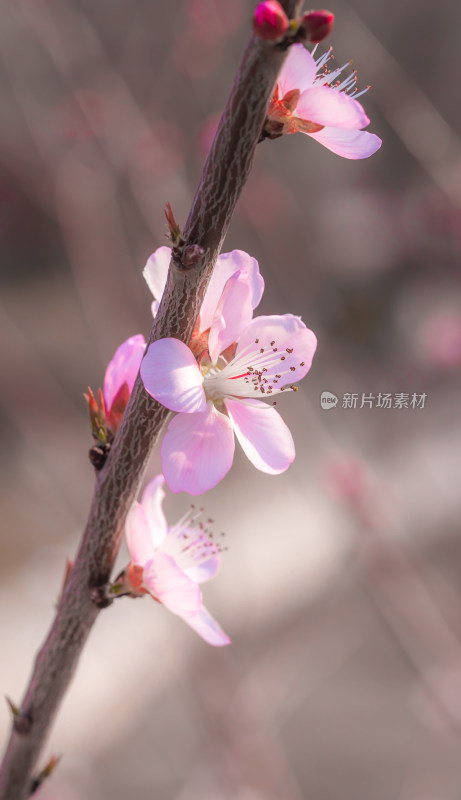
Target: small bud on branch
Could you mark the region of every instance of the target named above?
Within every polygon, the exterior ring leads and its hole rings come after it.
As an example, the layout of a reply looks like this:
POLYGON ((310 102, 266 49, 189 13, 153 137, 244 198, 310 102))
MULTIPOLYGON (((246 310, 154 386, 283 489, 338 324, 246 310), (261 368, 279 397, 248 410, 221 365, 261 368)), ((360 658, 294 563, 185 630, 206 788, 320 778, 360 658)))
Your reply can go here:
POLYGON ((184 239, 180 228, 178 224, 175 219, 170 203, 168 202, 165 207, 164 211, 167 222, 169 234, 168 235, 174 249, 175 248, 180 247, 184 245, 184 239))
POLYGON ((197 264, 205 253, 204 248, 196 244, 190 244, 186 246, 186 241, 182 232, 178 224, 175 219, 170 203, 167 203, 164 211, 168 226, 169 233, 168 236, 172 244, 172 256, 175 263, 179 268, 189 269, 197 264))
POLYGON ((7 697, 5 697, 7 703, 9 707, 13 717, 13 722, 14 730, 19 734, 23 735, 28 734, 31 728, 32 722, 31 716, 21 711, 19 707, 15 704, 7 697))
POLYGON ((327 10, 313 10, 303 15, 299 31, 299 39, 303 38, 310 43, 316 44, 324 40, 331 33, 334 22, 334 14, 327 10))
POLYGON ((259 3, 254 12, 253 19, 253 29, 256 35, 263 40, 277 42, 281 40, 288 30, 290 22, 283 8, 277 0, 265 0, 259 3))
POLYGON ((58 757, 52 756, 47 764, 44 768, 32 781, 30 791, 30 795, 33 795, 40 787, 43 783, 52 773, 61 759, 61 756, 58 757))

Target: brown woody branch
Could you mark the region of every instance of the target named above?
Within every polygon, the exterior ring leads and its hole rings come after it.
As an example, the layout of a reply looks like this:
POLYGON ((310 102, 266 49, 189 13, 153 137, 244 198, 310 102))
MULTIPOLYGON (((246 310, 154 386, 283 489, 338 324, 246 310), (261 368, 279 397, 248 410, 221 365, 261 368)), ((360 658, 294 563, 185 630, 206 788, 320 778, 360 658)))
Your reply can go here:
MULTIPOLYGON (((0 776, 0 800, 25 800, 31 792, 32 773, 62 699, 66 691, 91 628, 102 606, 103 588, 108 581, 120 546, 126 514, 136 496, 150 455, 169 412, 146 393, 138 376, 125 414, 117 433, 108 459, 97 479, 88 521, 74 565, 69 574, 52 628, 36 658, 31 679, 19 711, 20 717, 29 721, 27 730, 16 725, 15 717, 0 776)), ((257 142, 260 136, 272 90, 286 54, 272 45, 251 37, 244 54, 200 181, 184 231, 185 245, 198 245, 204 250, 200 260, 188 269, 172 261, 165 290, 149 341, 170 336, 189 341, 217 257, 220 251, 235 205, 248 176, 257 142)), ((299 0, 286 0, 282 4, 291 17, 299 10, 299 0)))

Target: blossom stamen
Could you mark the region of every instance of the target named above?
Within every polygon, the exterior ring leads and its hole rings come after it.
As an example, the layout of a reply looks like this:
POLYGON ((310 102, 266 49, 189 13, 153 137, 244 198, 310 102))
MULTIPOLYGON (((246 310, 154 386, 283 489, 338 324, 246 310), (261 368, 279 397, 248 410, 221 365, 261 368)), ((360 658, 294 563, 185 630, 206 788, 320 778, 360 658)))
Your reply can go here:
POLYGON ((278 347, 274 347, 276 340, 272 339, 267 346, 254 349, 254 345, 260 344, 259 338, 252 344, 248 345, 235 355, 230 362, 214 368, 203 375, 203 386, 208 399, 215 401, 228 397, 242 397, 254 396, 254 391, 267 396, 274 391, 280 391, 278 384, 286 377, 287 383, 283 390, 289 390, 293 387, 288 381, 299 368, 305 365, 295 361, 292 356, 294 352, 294 347, 286 347, 280 352, 278 347), (285 362, 282 371, 274 374, 270 374, 281 362, 285 362), (231 390, 228 381, 233 381, 231 390), (240 368, 245 364, 244 371, 240 368))

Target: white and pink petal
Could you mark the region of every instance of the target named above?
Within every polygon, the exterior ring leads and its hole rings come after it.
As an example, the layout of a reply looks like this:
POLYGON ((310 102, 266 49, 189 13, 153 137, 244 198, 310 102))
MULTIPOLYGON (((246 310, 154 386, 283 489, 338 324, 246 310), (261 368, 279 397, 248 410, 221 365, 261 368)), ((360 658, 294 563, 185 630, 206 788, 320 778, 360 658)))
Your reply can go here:
POLYGON ((208 348, 212 362, 216 363, 220 353, 237 340, 240 334, 250 322, 253 316, 252 291, 250 276, 245 271, 240 270, 227 281, 218 304, 211 326, 208 341, 208 348))
POLYGON ((336 128, 356 130, 366 127, 370 121, 360 103, 348 94, 326 86, 313 87, 302 93, 297 104, 296 115, 305 119, 322 125, 336 128))
POLYGON ((195 616, 183 617, 184 621, 203 639, 209 644, 215 646, 225 646, 231 643, 231 640, 203 605, 195 616))
POLYGON ((142 362, 140 373, 145 387, 149 394, 170 410, 189 414, 202 411, 206 408, 206 399, 202 384, 203 379, 195 358, 189 347, 179 340, 172 338, 165 338, 156 341, 151 344, 142 362))
POLYGON ((200 495, 217 485, 228 472, 232 464, 234 452, 234 437, 231 424, 227 416, 217 411, 212 403, 208 402, 206 411, 193 414, 179 414, 171 420, 163 440, 161 451, 163 473, 170 489, 175 493, 185 491, 193 495, 200 495))
POLYGON ((370 157, 381 147, 382 141, 378 136, 367 131, 342 130, 331 127, 325 127, 320 132, 307 134, 319 142, 331 151, 342 157, 350 159, 361 159, 370 157))
POLYGON ((288 54, 277 81, 279 89, 279 98, 282 99, 285 94, 294 89, 298 89, 302 92, 313 84, 317 71, 316 63, 312 55, 306 50, 302 44, 296 44, 291 46, 288 54))
POLYGON ((143 566, 155 557, 155 548, 147 515, 145 510, 140 503, 134 502, 127 515, 125 528, 127 544, 129 551, 132 563, 138 566, 145 567, 143 566))
POLYGON ((256 468, 268 474, 280 474, 288 468, 295 458, 295 449, 293 439, 289 429, 275 409, 257 400, 240 400, 227 398, 224 402, 234 429, 235 434, 246 455, 256 468))
POLYGON ((202 597, 198 585, 185 574, 170 555, 163 553, 157 553, 154 559, 145 566, 143 577, 144 586, 154 598, 165 605, 170 611, 181 616, 186 619, 197 614, 202 604, 202 597))
POLYGON ((292 314, 278 315, 260 316, 253 319, 245 329, 239 339, 236 350, 235 358, 243 359, 248 361, 248 366, 265 370, 264 375, 266 379, 272 378, 272 392, 280 391, 281 387, 299 380, 306 375, 311 366, 317 343, 316 335, 298 317, 292 314))
POLYGON ((171 256, 171 248, 166 246, 162 246, 152 253, 148 259, 143 271, 143 276, 157 304, 160 302, 166 283, 171 256))
POLYGON ((200 332, 208 329, 212 324, 222 293, 227 282, 236 272, 243 271, 249 276, 252 308, 256 308, 260 301, 264 290, 264 280, 260 274, 258 261, 245 252, 240 250, 233 251, 219 255, 209 283, 199 315, 199 328, 200 332))
POLYGON ((141 503, 146 515, 150 530, 152 543, 157 549, 164 540, 167 533, 167 524, 165 516, 163 512, 162 505, 165 494, 163 487, 164 481, 163 475, 156 475, 146 486, 142 495, 141 503))

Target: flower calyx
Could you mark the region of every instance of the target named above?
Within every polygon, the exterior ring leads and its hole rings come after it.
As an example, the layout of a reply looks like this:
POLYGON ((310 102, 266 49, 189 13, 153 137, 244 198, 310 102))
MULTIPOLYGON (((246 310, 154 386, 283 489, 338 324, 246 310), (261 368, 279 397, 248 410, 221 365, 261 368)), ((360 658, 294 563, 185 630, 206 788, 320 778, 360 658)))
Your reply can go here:
POLYGON ((259 141, 266 139, 275 139, 280 137, 284 134, 294 133, 300 131, 307 133, 314 133, 320 131, 324 126, 311 121, 300 118, 294 114, 300 95, 300 89, 294 89, 290 90, 280 99, 278 86, 276 85, 269 107, 266 118, 259 141))
POLYGON ((106 597, 111 600, 117 599, 118 597, 127 596, 133 598, 142 597, 149 592, 142 586, 143 578, 143 567, 130 562, 121 572, 117 577, 114 582, 109 584, 106 588, 106 597))

